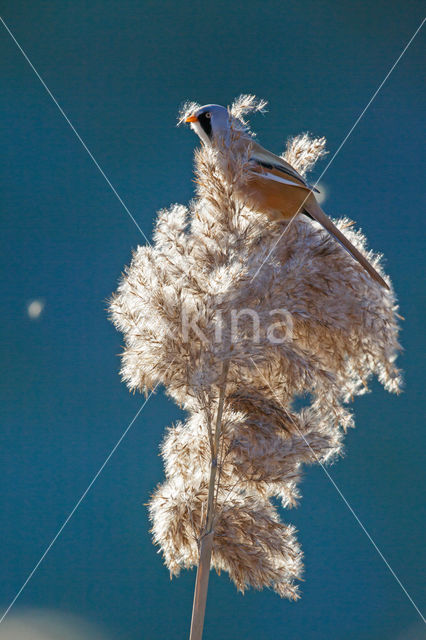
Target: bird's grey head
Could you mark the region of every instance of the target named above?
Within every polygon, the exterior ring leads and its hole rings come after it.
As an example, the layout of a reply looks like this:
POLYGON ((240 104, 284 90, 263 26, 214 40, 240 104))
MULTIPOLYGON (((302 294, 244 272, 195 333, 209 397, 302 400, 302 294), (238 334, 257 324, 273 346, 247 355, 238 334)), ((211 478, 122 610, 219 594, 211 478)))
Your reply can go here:
POLYGON ((218 141, 219 138, 226 139, 229 132, 230 122, 230 116, 226 107, 214 104, 210 104, 201 107, 185 119, 185 122, 191 124, 191 128, 196 132, 204 144, 211 145, 218 141))

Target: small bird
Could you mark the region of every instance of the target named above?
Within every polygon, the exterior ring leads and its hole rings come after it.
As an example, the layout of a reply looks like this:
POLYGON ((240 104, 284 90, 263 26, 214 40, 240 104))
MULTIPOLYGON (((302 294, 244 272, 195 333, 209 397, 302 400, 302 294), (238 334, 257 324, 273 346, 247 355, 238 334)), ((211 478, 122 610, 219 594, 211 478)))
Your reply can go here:
MULTIPOLYGON (((288 163, 282 158, 261 147, 249 134, 242 137, 247 141, 249 152, 249 172, 244 199, 252 208, 274 220, 289 220, 299 213, 319 222, 381 286, 389 289, 388 285, 360 251, 356 248, 334 224, 324 212, 316 200, 314 192, 318 190, 308 184, 302 176, 288 163)), ((232 119, 228 109, 220 105, 210 104, 201 107, 185 119, 191 126, 204 144, 223 147, 229 145, 232 119)))

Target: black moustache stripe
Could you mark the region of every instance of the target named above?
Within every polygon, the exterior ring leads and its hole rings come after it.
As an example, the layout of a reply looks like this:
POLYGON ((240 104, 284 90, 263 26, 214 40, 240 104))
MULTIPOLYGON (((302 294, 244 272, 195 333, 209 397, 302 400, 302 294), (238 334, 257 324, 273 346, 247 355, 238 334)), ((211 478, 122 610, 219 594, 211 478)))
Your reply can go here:
POLYGON ((203 113, 198 116, 198 120, 200 124, 200 125, 208 137, 211 138, 212 133, 211 118, 206 117, 206 113, 203 113))

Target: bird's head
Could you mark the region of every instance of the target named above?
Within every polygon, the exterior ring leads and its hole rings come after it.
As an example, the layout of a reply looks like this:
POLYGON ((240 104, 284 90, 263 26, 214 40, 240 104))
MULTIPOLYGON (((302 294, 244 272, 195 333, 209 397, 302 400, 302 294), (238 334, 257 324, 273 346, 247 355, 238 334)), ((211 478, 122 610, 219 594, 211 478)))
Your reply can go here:
POLYGON ((204 144, 213 145, 220 140, 218 139, 227 140, 230 128, 230 115, 227 108, 215 104, 211 104, 200 107, 192 114, 185 118, 185 122, 191 125, 191 127, 198 135, 204 144))

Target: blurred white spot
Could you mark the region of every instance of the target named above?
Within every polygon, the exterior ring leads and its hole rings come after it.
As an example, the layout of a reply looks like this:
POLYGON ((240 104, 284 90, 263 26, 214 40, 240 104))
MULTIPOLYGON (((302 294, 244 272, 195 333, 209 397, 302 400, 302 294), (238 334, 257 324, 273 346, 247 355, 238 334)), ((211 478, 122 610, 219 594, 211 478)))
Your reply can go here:
POLYGON ((5 619, 0 626, 0 640, 107 640, 106 636, 91 624, 77 617, 52 611, 40 610, 31 610, 18 614, 10 614, 5 619))
POLYGON ((29 303, 28 302, 27 310, 29 318, 34 320, 39 318, 43 311, 45 304, 42 300, 34 300, 29 303))
POLYGON ((321 206, 324 203, 328 196, 328 189, 325 185, 324 183, 320 183, 317 185, 317 189, 318 187, 320 193, 315 194, 318 202, 321 206))

